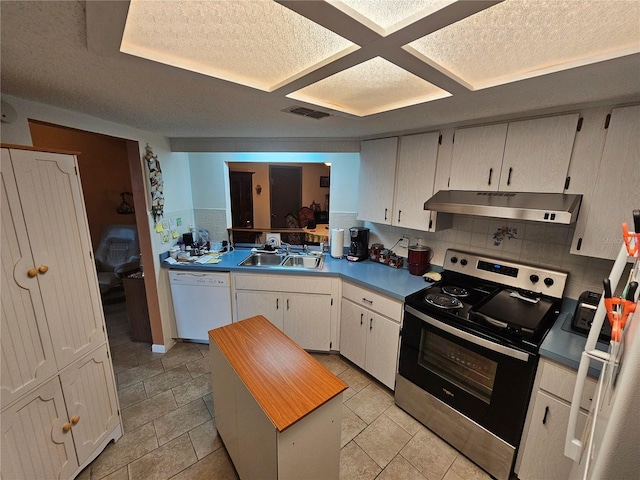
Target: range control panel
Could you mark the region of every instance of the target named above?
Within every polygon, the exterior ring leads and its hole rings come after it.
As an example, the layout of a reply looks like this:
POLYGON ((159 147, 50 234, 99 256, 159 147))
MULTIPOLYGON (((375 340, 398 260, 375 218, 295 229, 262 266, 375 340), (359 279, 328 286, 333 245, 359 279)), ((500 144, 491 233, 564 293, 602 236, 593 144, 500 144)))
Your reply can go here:
POLYGON ((567 273, 519 263, 484 256, 458 250, 449 249, 446 253, 443 268, 449 270, 512 287, 531 291, 555 298, 562 298, 567 280, 567 273))

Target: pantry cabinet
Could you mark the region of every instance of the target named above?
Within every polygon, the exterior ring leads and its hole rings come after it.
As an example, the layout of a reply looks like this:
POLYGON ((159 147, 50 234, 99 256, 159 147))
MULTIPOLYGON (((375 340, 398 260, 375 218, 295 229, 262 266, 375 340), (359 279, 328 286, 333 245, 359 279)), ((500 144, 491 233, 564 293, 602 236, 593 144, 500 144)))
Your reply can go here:
POLYGON ((334 307, 334 279, 327 278, 281 275, 259 275, 235 274, 234 280, 236 307, 236 321, 258 315, 262 315, 304 349, 319 351, 329 351, 333 345, 331 330, 337 319, 337 313, 334 307))
POLYGON ((343 294, 341 310, 340 353, 391 389, 395 388, 395 377, 397 365, 400 325, 402 316, 402 303, 388 298, 376 293, 345 282, 343 286, 343 294))
POLYGON ((1 182, 2 194, 2 308, 1 327, 2 373, 1 377, 2 457, 1 478, 71 478, 99 454, 109 441, 118 439, 122 433, 114 376, 109 356, 102 309, 83 199, 75 156, 68 154, 43 152, 14 147, 2 149, 1 182))
MULTIPOLYGON (((520 451, 516 465, 516 471, 520 480, 563 480, 568 478, 573 461, 564 455, 564 446, 569 417, 570 405, 576 380, 576 372, 564 366, 543 358, 540 362, 521 444, 520 451)), ((588 409, 596 387, 595 379, 587 379, 581 404, 582 409, 579 414, 578 427, 581 431, 586 422, 588 409)))
POLYGON ((455 131, 449 190, 469 190, 558 193, 563 193, 579 117, 578 113, 462 129, 455 131))
POLYGON ((614 260, 622 243, 622 222, 627 222, 633 231, 632 211, 639 208, 638 199, 638 190, 640 183, 640 142, 638 135, 640 128, 640 105, 627 107, 616 108, 611 111, 610 117, 603 115, 598 123, 600 129, 606 131, 603 150, 596 172, 595 180, 592 184, 593 188, 585 190, 582 204, 571 246, 571 253, 614 260))

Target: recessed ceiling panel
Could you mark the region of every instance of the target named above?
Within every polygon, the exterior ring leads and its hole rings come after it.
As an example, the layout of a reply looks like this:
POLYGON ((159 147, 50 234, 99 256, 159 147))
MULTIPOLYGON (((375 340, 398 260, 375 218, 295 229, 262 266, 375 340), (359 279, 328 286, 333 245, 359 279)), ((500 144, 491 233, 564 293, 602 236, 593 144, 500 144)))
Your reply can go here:
POLYGON ((340 57, 358 48, 354 44, 313 22, 270 0, 204 1, 196 2, 131 0, 121 45, 122 52, 268 91, 277 85, 303 72, 340 57))
POLYGON ((328 0, 331 4, 360 21, 364 18, 368 20, 382 29, 384 33, 388 34, 407 23, 426 16, 433 11, 435 7, 440 7, 445 4, 452 3, 452 0, 328 0))
POLYGON ((426 58, 440 65, 476 89, 485 88, 635 53, 640 51, 640 1, 634 0, 563 1, 557 0, 508 0, 415 41, 404 47, 419 58, 426 58))
POLYGON ((450 96, 450 94, 403 69, 379 57, 370 60, 333 75, 286 96, 294 99, 329 108, 358 116, 364 116, 391 110, 450 96))

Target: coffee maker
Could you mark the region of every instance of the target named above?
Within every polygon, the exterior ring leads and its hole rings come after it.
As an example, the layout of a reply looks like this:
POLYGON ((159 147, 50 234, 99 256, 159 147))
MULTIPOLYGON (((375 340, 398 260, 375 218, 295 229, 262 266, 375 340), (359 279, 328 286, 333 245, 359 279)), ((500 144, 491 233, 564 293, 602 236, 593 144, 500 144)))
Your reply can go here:
POLYGON ((347 260, 352 261, 361 261, 369 258, 369 229, 361 227, 352 227, 349 229, 350 233, 350 244, 347 256, 347 260))

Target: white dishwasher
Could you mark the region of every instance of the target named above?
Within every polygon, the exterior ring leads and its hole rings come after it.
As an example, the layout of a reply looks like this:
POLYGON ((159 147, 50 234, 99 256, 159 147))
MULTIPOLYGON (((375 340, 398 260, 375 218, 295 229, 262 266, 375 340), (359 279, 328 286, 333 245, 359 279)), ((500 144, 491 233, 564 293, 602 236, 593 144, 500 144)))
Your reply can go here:
POLYGON ((208 330, 232 323, 231 302, 230 274, 226 272, 178 271, 169 271, 169 277, 177 328, 178 338, 205 343, 209 343, 208 330))

